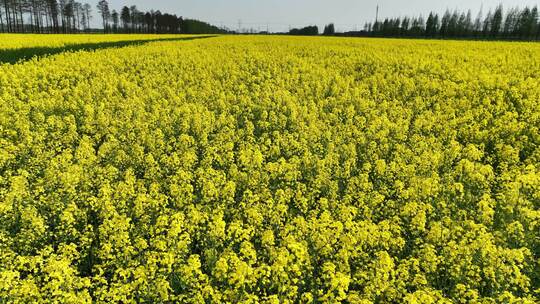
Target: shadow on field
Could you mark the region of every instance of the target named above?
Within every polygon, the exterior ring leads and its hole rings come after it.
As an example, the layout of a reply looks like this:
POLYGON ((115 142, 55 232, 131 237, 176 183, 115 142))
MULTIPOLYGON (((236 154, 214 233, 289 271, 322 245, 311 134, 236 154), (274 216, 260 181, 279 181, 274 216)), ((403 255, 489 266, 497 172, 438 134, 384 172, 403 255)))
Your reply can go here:
POLYGON ((83 50, 87 51, 111 48, 117 48, 135 45, 140 45, 151 42, 174 41, 187 41, 191 40, 211 38, 217 36, 199 36, 197 37, 162 38, 156 39, 148 39, 132 40, 109 42, 85 43, 81 44, 71 44, 59 47, 33 47, 16 49, 0 50, 0 63, 9 63, 14 64, 20 62, 29 60, 34 57, 39 57, 48 56, 70 51, 79 51, 83 50))

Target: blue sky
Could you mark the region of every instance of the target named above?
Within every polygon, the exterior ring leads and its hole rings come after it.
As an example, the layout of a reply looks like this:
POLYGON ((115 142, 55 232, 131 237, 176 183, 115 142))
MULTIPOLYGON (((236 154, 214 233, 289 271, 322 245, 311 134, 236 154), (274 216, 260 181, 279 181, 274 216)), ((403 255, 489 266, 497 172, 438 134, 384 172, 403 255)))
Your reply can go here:
MULTIPOLYGON (((110 0, 110 7, 118 10, 124 5, 136 5, 141 10, 158 9, 164 12, 174 13, 186 17, 208 21, 218 26, 222 25, 237 30, 240 21, 242 28, 251 28, 264 30, 268 27, 272 31, 281 31, 288 30, 289 26, 296 27, 315 24, 321 27, 330 22, 334 22, 338 30, 348 30, 361 29, 366 21, 372 21, 375 17, 376 5, 380 6, 379 17, 394 17, 406 15, 427 15, 430 11, 443 12, 447 9, 472 10, 474 17, 483 5, 485 14, 489 8, 495 8, 500 2, 506 8, 510 7, 540 4, 540 1, 518 0, 413 0, 380 0, 376 1, 366 0, 155 0, 151 1, 143 0, 110 0)), ((93 5, 95 15, 93 22, 96 26, 100 25, 95 7, 96 0, 86 0, 93 5)))

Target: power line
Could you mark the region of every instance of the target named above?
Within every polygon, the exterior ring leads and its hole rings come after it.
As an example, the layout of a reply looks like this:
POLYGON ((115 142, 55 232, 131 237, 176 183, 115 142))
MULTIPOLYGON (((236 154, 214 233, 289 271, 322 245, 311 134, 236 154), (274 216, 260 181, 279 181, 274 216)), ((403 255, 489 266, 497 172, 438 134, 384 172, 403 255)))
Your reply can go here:
MULTIPOLYGON (((289 31, 294 28, 301 28, 312 25, 316 25, 320 28, 327 22, 304 22, 300 23, 296 22, 292 22, 288 23, 284 22, 266 22, 246 21, 242 19, 239 19, 235 21, 217 20, 207 20, 208 23, 214 24, 221 25, 221 27, 230 29, 234 29, 239 32, 253 31, 260 30, 258 31, 266 30, 266 32, 285 32, 289 31)), ((358 23, 337 23, 333 22, 337 30, 345 32, 348 31, 357 31, 360 27, 358 23)))

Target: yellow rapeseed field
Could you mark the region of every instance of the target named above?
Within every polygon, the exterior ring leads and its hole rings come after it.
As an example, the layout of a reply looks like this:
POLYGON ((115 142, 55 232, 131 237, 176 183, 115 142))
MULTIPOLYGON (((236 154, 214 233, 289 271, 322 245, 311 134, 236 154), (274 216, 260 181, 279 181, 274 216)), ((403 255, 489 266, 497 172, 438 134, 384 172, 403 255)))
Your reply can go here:
POLYGON ((59 34, 50 34, 46 35, 38 34, 0 34, 0 50, 28 48, 45 47, 49 48, 60 47, 90 43, 100 43, 117 42, 139 40, 159 40, 181 38, 191 38, 206 35, 177 35, 167 34, 163 35, 145 34, 139 34, 135 35, 129 34, 102 34, 98 35, 94 34, 75 34, 71 35, 59 34))
POLYGON ((0 303, 495 303, 538 303, 540 295, 540 44, 528 43, 443 41, 267 36, 221 36, 204 39, 159 41, 130 45, 105 44, 88 50, 57 52, 63 45, 163 38, 154 36, 0 36, 0 55, 26 52, 16 64, 9 57, 0 67, 0 303), (51 56, 28 57, 31 47, 56 48, 51 56))

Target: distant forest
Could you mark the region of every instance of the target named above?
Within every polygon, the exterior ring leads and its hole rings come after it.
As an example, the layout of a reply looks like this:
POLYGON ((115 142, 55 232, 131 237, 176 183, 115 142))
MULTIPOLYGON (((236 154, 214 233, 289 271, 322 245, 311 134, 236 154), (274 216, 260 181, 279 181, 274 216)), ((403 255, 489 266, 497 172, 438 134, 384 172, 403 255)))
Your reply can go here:
POLYGON ((90 22, 93 17, 93 8, 90 4, 77 2, 73 0, 0 0, 0 32, 17 33, 75 33, 101 31, 107 33, 160 33, 209 34, 224 33, 225 31, 217 27, 201 21, 189 19, 185 19, 174 14, 163 13, 158 10, 144 11, 138 10, 136 6, 124 6, 119 11, 110 8, 108 1, 100 0, 96 7, 103 29, 99 30, 91 28, 90 22))
MULTIPOLYGON (((539 12, 537 7, 514 8, 504 11, 503 6, 499 5, 496 9, 488 11, 485 17, 481 11, 473 18, 471 10, 464 12, 458 10, 452 11, 447 10, 442 16, 432 11, 426 19, 422 16, 414 17, 388 18, 370 23, 366 23, 363 31, 336 32, 334 24, 326 25, 322 34, 326 35, 349 36, 378 37, 396 37, 458 39, 481 39, 504 40, 540 40, 540 19, 539 12)), ((287 34, 292 35, 319 35, 319 30, 317 26, 313 25, 307 27, 291 29, 287 34)))
POLYGON ((481 11, 474 19, 470 10, 466 12, 454 11, 446 11, 441 17, 436 13, 430 13, 426 20, 423 16, 415 17, 391 18, 366 24, 363 32, 350 32, 345 34, 355 34, 382 37, 415 37, 438 38, 493 39, 524 40, 540 40, 540 27, 539 12, 536 6, 532 8, 526 7, 522 9, 518 8, 512 8, 505 11, 501 4, 494 10, 489 10, 484 17, 481 11))
MULTIPOLYGON (((355 31, 340 33, 335 32, 334 24, 326 25, 322 35, 377 37, 399 37, 453 39, 481 39, 504 40, 540 40, 540 15, 537 7, 514 8, 504 11, 503 6, 499 5, 495 10, 489 10, 485 16, 480 11, 473 19, 472 12, 452 11, 447 10, 442 16, 432 11, 426 19, 422 16, 414 17, 388 18, 381 21, 377 20, 372 23, 366 23, 363 31, 355 31)), ((309 26, 298 29, 291 29, 287 34, 294 35, 319 35, 318 26, 309 26)))

